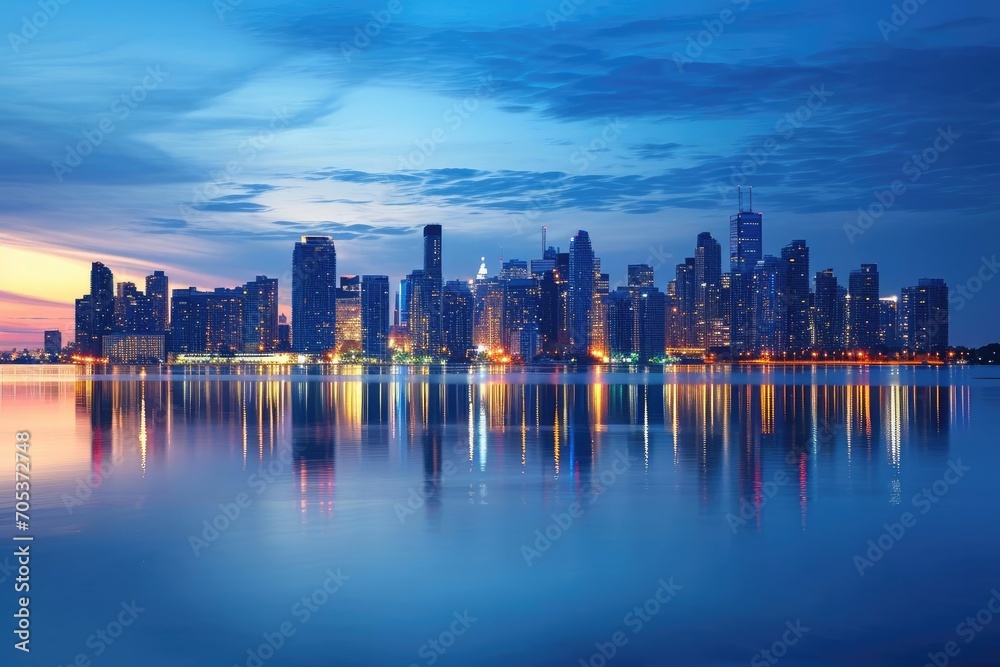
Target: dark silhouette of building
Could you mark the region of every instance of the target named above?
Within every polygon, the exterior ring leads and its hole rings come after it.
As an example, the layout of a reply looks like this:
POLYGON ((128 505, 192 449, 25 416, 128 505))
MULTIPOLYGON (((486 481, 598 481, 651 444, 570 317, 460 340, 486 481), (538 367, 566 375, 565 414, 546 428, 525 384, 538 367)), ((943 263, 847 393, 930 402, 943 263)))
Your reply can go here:
POLYGON ((278 279, 272 279, 259 274, 253 282, 248 282, 242 287, 244 312, 242 319, 243 330, 241 351, 249 353, 269 353, 275 351, 278 345, 278 279))
POLYGON ((818 351, 827 352, 833 352, 842 350, 846 347, 845 330, 845 301, 842 287, 838 285, 837 279, 832 269, 826 269, 815 274, 815 295, 813 309, 813 320, 814 346, 818 351))
POLYGON ((320 354, 331 352, 336 347, 336 299, 337 281, 335 245, 332 238, 320 236, 303 236, 301 241, 296 243, 293 255, 292 298, 292 344, 295 351, 306 354, 320 354))
POLYGON ((475 306, 475 299, 470 286, 467 282, 458 280, 447 281, 444 290, 443 312, 446 343, 449 359, 456 361, 468 361, 476 348, 473 343, 473 322, 475 306))
POLYGON ((752 211, 752 189, 751 187, 745 209, 742 190, 738 188, 738 213, 730 217, 730 230, 731 314, 730 340, 734 351, 744 351, 749 349, 753 340, 752 321, 754 306, 753 281, 752 274, 763 255, 762 234, 762 213, 752 211))
POLYGON ((787 351, 787 310, 785 296, 787 274, 784 263, 780 259, 766 254, 757 264, 753 273, 753 285, 754 307, 751 330, 753 334, 753 351, 759 354, 777 355, 787 351))
POLYGON ((385 275, 363 275, 361 281, 361 335, 363 355, 368 359, 387 360, 389 355, 388 344, 390 323, 389 318, 389 278, 385 275))
POLYGON ((163 271, 155 271, 150 275, 146 277, 146 288, 145 293, 150 305, 152 320, 152 332, 163 333, 169 329, 169 280, 163 271))
POLYGON ((949 342, 949 313, 948 306, 949 290, 944 280, 923 278, 918 281, 918 285, 903 288, 900 308, 902 341, 903 347, 911 352, 930 353, 939 353, 945 351, 949 342))
POLYGON ((785 296, 787 336, 786 348, 792 352, 800 352, 810 349, 813 344, 810 329, 809 249, 804 240, 794 240, 781 250, 781 259, 786 270, 785 285, 785 296))
POLYGON ((44 330, 44 353, 50 355, 59 355, 62 349, 62 335, 60 330, 44 330))
POLYGON ((242 288, 217 288, 213 291, 200 291, 193 287, 183 289, 173 289, 171 303, 171 352, 191 354, 196 353, 233 354, 243 350, 244 293, 242 288))
POLYGON ((594 305, 595 283, 596 276, 595 267, 595 257, 588 232, 580 229, 571 241, 569 256, 569 338, 570 351, 575 355, 586 357, 591 349, 591 319, 594 305))
POLYGON ((880 313, 879 308, 879 274, 876 264, 862 264, 860 270, 851 271, 848 290, 849 302, 848 310, 849 324, 849 347, 854 350, 870 352, 879 348, 880 313))

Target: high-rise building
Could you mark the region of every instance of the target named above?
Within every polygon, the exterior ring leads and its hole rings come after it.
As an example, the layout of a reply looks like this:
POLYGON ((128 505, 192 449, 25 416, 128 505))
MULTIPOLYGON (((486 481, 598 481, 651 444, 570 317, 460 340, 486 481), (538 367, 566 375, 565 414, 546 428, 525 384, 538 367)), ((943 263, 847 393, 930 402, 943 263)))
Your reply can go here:
POLYGON ((86 295, 81 298, 75 300, 75 341, 80 354, 84 356, 95 356, 99 353, 95 350, 92 333, 93 327, 93 309, 91 295, 86 295))
MULTIPOLYGON (((560 354, 559 341, 559 335, 561 316, 561 307, 559 277, 556 269, 552 268, 543 272, 539 279, 539 324, 540 346, 543 354, 553 357, 560 354)), ((553 259, 553 268, 555 263, 553 259)))
POLYGON ((539 288, 538 281, 534 278, 515 278, 502 281, 503 287, 503 323, 501 333, 501 344, 504 350, 511 354, 520 354, 521 344, 521 332, 526 329, 538 330, 539 296, 539 288))
POLYGON ((176 353, 198 353, 233 354, 243 350, 243 337, 244 295, 242 287, 233 289, 217 288, 213 291, 200 291, 193 287, 183 289, 173 289, 171 301, 171 333, 170 351, 176 353))
POLYGON ((429 291, 421 302, 426 302, 428 326, 428 345, 427 352, 436 355, 442 354, 444 347, 443 324, 443 289, 442 266, 442 229, 440 224, 425 225, 423 232, 424 248, 424 288, 429 291))
POLYGON ((673 307, 677 311, 673 318, 678 338, 674 342, 674 347, 696 347, 698 343, 695 306, 696 301, 695 258, 686 258, 684 263, 676 265, 675 278, 675 293, 673 301, 673 307))
POLYGON ((794 240, 782 249, 781 258, 786 271, 784 299, 787 316, 786 320, 787 330, 787 349, 792 352, 801 352, 810 348, 812 343, 810 326, 809 250, 804 240, 794 240))
POLYGON ((589 235, 586 231, 580 229, 571 241, 569 256, 569 342, 570 351, 577 356, 586 357, 591 347, 591 320, 594 302, 595 284, 595 258, 589 235))
POLYGON ((738 213, 730 217, 730 224, 731 320, 730 334, 731 344, 735 351, 744 351, 750 348, 754 335, 751 329, 754 306, 753 284, 752 275, 763 253, 762 236, 762 213, 752 211, 752 189, 751 187, 745 209, 742 190, 738 191, 738 213))
POLYGON ((396 294, 396 314, 394 318, 394 325, 402 327, 408 327, 409 323, 409 313, 408 309, 409 299, 409 295, 408 280, 404 277, 400 282, 398 290, 396 294))
POLYGON ((386 360, 389 354, 388 342, 390 325, 389 320, 389 277, 384 275, 363 275, 361 281, 361 332, 362 350, 364 357, 369 359, 386 360))
POLYGON ((158 333, 166 332, 169 327, 169 280, 163 271, 155 271, 150 275, 146 277, 146 288, 145 293, 150 305, 152 320, 152 331, 158 333))
POLYGON ((647 264, 630 264, 628 267, 628 286, 633 287, 646 287, 653 286, 654 282, 654 271, 653 267, 647 264))
POLYGON ((468 282, 453 279, 445 284, 443 310, 445 336, 449 359, 456 361, 468 361, 475 350, 473 339, 473 325, 475 306, 475 298, 468 282))
POLYGON ((275 351, 278 345, 278 279, 258 275, 253 282, 248 282, 242 287, 244 312, 243 316, 242 351, 249 353, 267 353, 275 351))
POLYGON ((58 330, 44 330, 44 353, 50 355, 59 355, 62 349, 62 333, 58 330))
POLYGON ((280 313, 278 320, 278 341, 277 350, 283 352, 288 352, 292 350, 291 339, 291 327, 287 320, 285 313, 280 313))
POLYGON ((694 280, 695 296, 694 311, 697 346, 703 348, 719 347, 729 343, 722 337, 723 327, 721 301, 721 246, 707 231, 698 235, 694 264, 695 269, 694 280))
POLYGON ((848 290, 849 302, 849 345, 851 349, 868 352, 875 350, 879 347, 880 314, 879 309, 879 274, 876 264, 862 264, 860 270, 851 271, 848 290))
POLYGON ((361 278, 356 275, 340 276, 340 287, 337 292, 336 319, 336 331, 337 349, 340 354, 357 353, 362 352, 362 329, 361 278))
POLYGON ((818 351, 827 352, 833 352, 845 349, 845 305, 844 298, 836 277, 832 269, 826 269, 815 274, 815 297, 812 310, 813 314, 813 322, 814 346, 818 351))
POLYGON ((511 259, 503 262, 500 277, 502 280, 515 279, 526 279, 532 276, 528 269, 528 264, 526 260, 511 259))
POLYGON ((901 323, 900 328, 902 346, 909 351, 921 353, 939 353, 945 351, 949 343, 949 290, 944 280, 923 278, 918 281, 918 286, 903 287, 899 311, 901 323))
POLYGON ((301 241, 296 243, 293 255, 292 294, 292 344, 295 351, 306 354, 323 354, 333 351, 336 346, 336 293, 337 287, 336 252, 333 239, 325 236, 303 236, 301 241))
POLYGON ((640 363, 645 363, 664 355, 665 349, 666 301, 666 295, 658 290, 655 286, 647 285, 639 291, 638 308, 638 320, 637 350, 640 363))
POLYGON ((115 295, 113 275, 110 269, 101 262, 93 262, 90 277, 90 295, 89 305, 91 312, 89 319, 90 329, 87 333, 86 345, 81 345, 81 350, 90 355, 99 357, 103 356, 102 350, 103 336, 114 332, 115 324, 114 314, 115 304, 115 295))
POLYGON ((103 336, 102 345, 105 357, 112 363, 131 364, 161 363, 166 361, 165 334, 153 334, 118 333, 103 336))
POLYGON ((886 350, 893 350, 898 349, 898 300, 896 296, 880 297, 879 303, 880 315, 879 340, 880 346, 886 350))
POLYGON ((154 333, 155 329, 152 303, 144 293, 138 290, 135 284, 131 282, 118 282, 116 291, 114 311, 114 328, 117 333, 137 333, 141 334, 154 333))
POLYGON ((785 282, 787 275, 784 264, 780 259, 766 254, 757 264, 753 273, 753 283, 754 306, 751 331, 754 335, 752 350, 759 354, 776 355, 787 351, 787 310, 784 296, 786 288, 785 282))
POLYGON ((608 349, 608 356, 613 360, 620 360, 630 358, 635 351, 636 334, 635 329, 636 324, 635 303, 632 292, 628 288, 620 287, 604 298, 607 313, 608 349))
POLYGON ((600 272, 600 260, 595 258, 595 274, 594 302, 591 314, 591 322, 590 349, 599 357, 606 356, 608 348, 607 313, 604 297, 608 296, 610 285, 610 274, 600 272))

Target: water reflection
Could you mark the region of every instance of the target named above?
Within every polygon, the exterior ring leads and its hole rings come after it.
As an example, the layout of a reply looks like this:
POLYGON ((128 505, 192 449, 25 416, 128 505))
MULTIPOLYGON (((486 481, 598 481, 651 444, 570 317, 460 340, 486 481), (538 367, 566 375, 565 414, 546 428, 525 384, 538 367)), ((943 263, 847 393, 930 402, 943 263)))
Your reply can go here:
POLYGON ((901 477, 910 457, 946 461, 951 430, 968 425, 969 387, 773 384, 617 384, 503 383, 470 376, 470 381, 445 383, 358 378, 311 381, 218 379, 77 381, 75 391, 77 416, 90 422, 90 477, 96 489, 109 462, 134 461, 132 471, 141 476, 163 464, 178 447, 186 458, 222 457, 246 469, 286 469, 282 459, 284 447, 304 518, 335 511, 337 467, 342 464, 375 472, 421 467, 421 493, 431 514, 442 504, 442 488, 458 470, 470 475, 469 502, 488 502, 488 475, 525 473, 540 479, 547 494, 584 493, 595 486, 606 446, 621 446, 648 479, 693 491, 707 512, 748 503, 757 508, 766 504, 767 483, 781 469, 794 480, 805 525, 810 498, 823 490, 845 485, 853 492, 886 493, 894 503, 906 494, 901 477), (192 451, 191 429, 208 431, 211 451, 192 451), (889 490, 879 468, 890 469, 889 490))

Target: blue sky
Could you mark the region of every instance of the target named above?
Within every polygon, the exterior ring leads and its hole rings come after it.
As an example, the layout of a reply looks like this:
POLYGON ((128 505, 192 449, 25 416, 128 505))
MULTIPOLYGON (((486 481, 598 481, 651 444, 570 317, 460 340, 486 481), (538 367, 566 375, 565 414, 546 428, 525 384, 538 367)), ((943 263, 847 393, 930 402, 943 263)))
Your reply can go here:
POLYGON ((104 260, 121 279, 139 280, 153 269, 167 269, 174 286, 232 286, 262 274, 279 277, 287 304, 292 244, 302 233, 334 235, 341 274, 386 273, 396 280, 418 264, 422 224, 444 224, 444 270, 449 279, 474 277, 481 255, 495 271, 501 257, 538 257, 544 224, 551 244, 565 248, 576 229, 588 229, 612 283, 624 279, 627 263, 650 262, 662 288, 693 249, 698 231, 711 231, 728 251, 728 217, 736 209, 735 184, 754 185, 754 208, 764 212, 766 251, 775 254, 794 237, 808 239, 812 272, 832 266, 842 280, 863 261, 879 263, 884 295, 929 276, 971 290, 953 314, 952 343, 980 345, 994 340, 1000 288, 991 259, 1000 247, 996 213, 1000 50, 1000 8, 991 2, 804 2, 753 0, 710 2, 512 2, 477 6, 439 2, 275 2, 207 0, 131 5, 102 1, 17 0, 0 9, 0 107, 4 121, 0 134, 0 347, 39 346, 44 327, 72 332, 72 299, 86 291, 89 261, 104 260), (858 207, 877 213, 886 201, 885 212, 858 223, 858 207))

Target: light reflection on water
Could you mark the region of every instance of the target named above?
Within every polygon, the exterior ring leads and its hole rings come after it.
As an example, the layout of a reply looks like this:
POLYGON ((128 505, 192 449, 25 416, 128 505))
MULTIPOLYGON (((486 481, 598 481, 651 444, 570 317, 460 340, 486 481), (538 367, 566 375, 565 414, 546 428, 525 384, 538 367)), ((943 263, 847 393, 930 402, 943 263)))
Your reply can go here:
MULTIPOLYGON (((1000 392, 967 369, 703 369, 657 372, 426 373, 311 375, 265 369, 132 372, 71 382, 0 381, 0 421, 5 432, 32 430, 37 652, 53 664, 68 663, 80 652, 95 657, 86 640, 122 600, 143 598, 147 615, 100 658, 102 664, 247 664, 247 650, 289 615, 291 603, 320 586, 329 567, 352 577, 266 664, 429 664, 420 646, 446 629, 452 613, 468 609, 479 619, 437 664, 578 664, 621 627, 624 613, 650 596, 660 577, 675 577, 683 592, 615 657, 616 664, 744 664, 779 636, 784 623, 799 618, 812 630, 787 656, 785 664, 904 664, 954 638, 955 624, 987 602, 997 574, 993 476, 998 460, 993 447, 1000 392), (919 515, 917 525, 861 577, 853 559, 906 509, 919 515), (959 459, 973 470, 925 514, 917 513, 912 499, 959 459), (215 539, 204 540, 204 528, 243 493, 250 501, 215 539), (535 540, 575 503, 583 513, 542 551, 535 540)), ((997 634, 983 633, 962 655, 988 658, 1000 651, 997 634)), ((4 479, 0 506, 11 509, 11 481, 4 479)))

